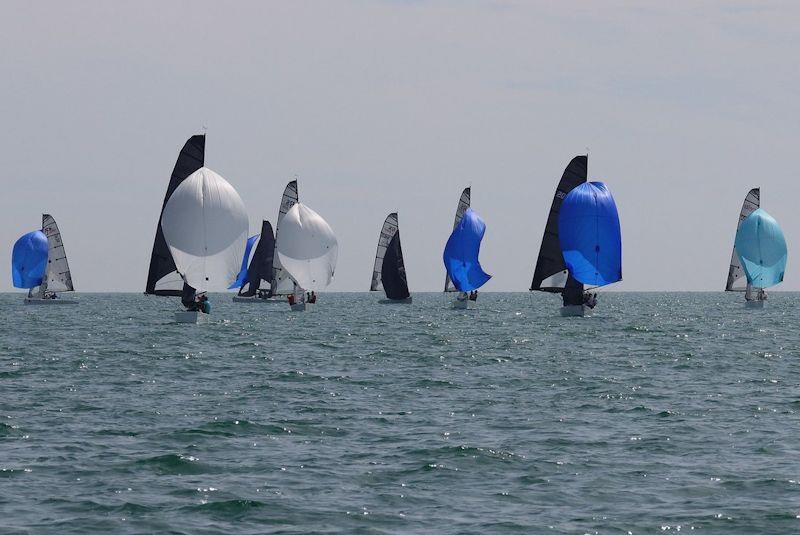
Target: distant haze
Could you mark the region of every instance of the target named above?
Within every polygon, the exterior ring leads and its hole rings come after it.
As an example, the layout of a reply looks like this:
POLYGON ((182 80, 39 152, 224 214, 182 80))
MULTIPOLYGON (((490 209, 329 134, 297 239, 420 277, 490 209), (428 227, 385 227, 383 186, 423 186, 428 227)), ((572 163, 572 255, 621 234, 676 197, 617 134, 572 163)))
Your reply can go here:
POLYGON ((796 156, 800 139, 800 72, 798 68, 800 4, 792 2, 620 2, 364 1, 316 2, 4 2, 0 43, 0 156, 4 178, 0 218, 0 290, 11 290, 10 255, 15 239, 40 225, 42 212, 52 213, 61 228, 77 291, 143 291, 152 243, 163 197, 178 151, 188 137, 208 127, 206 165, 228 179, 244 198, 255 234, 263 217, 274 223, 283 186, 297 173, 301 200, 327 219, 337 234, 341 252, 332 291, 367 291, 380 226, 387 213, 397 210, 411 291, 440 291, 445 280, 441 256, 462 187, 473 185, 472 206, 488 223, 480 260, 492 277, 486 291, 522 291, 528 288, 554 188, 567 162, 590 147, 589 178, 606 181, 616 199, 622 220, 624 281, 611 288, 622 290, 723 290, 741 201, 751 187, 761 186, 762 207, 782 224, 790 249, 784 290, 800 290, 800 218, 796 156))

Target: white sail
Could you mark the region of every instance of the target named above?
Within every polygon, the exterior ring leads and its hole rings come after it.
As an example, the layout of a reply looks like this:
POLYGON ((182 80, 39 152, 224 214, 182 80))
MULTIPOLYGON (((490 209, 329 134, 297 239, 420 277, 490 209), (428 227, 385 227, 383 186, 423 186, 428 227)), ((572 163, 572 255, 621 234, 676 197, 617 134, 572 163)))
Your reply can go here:
MULTIPOLYGON (((458 203, 454 221, 453 230, 457 227, 467 209, 470 208, 471 200, 471 187, 468 187, 463 190, 458 203)), ((450 279, 449 275, 446 274, 444 292, 454 292, 457 290, 450 279)))
POLYGON ((74 290, 71 274, 61 236, 59 229, 53 217, 48 214, 43 214, 42 225, 42 231, 46 236, 48 240, 48 263, 45 275, 41 289, 42 293, 45 291, 54 291, 61 292, 74 290))
POLYGON ((277 255, 284 269, 298 286, 305 290, 320 290, 327 286, 333 278, 338 255, 338 243, 331 227, 320 215, 301 203, 296 203, 283 218, 276 245, 277 255))
MULTIPOLYGON (((282 267, 278 254, 274 254, 273 263, 273 278, 271 286, 274 295, 288 295, 294 291, 294 285, 292 280, 288 273, 282 267)), ((281 223, 287 213, 299 200, 297 180, 293 180, 287 184, 282 197, 275 229, 276 247, 275 251, 277 252, 277 240, 280 233, 281 223)))
POLYGON ((248 230, 248 219, 243 201, 233 187, 222 177, 210 169, 203 167, 194 172, 177 187, 166 203, 162 216, 161 227, 178 271, 183 277, 186 283, 199 291, 224 290, 236 277, 245 248, 248 230))
MULTIPOLYGON (((745 291, 747 288, 747 280, 738 255, 735 245, 734 245, 731 258, 728 277, 726 285, 726 291, 745 291)), ((753 188, 748 193, 743 203, 739 218, 737 224, 737 233, 742 223, 749 215, 760 207, 760 188, 753 188)))
POLYGON ((398 218, 397 213, 391 213, 386 218, 382 227, 379 237, 370 289, 370 291, 374 291, 383 290, 382 275, 383 260, 388 246, 392 239, 398 231, 398 218))

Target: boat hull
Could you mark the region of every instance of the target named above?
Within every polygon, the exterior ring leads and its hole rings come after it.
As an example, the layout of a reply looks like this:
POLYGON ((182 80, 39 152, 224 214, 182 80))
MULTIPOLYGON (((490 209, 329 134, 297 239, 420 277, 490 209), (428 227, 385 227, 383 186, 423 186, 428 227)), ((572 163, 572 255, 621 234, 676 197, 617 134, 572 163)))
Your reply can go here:
POLYGON ((244 303, 252 303, 275 304, 283 304, 287 302, 285 297, 262 298, 254 297, 249 297, 235 296, 232 298, 233 302, 244 303))
POLYGON ((55 299, 45 299, 33 297, 23 299, 25 304, 34 305, 71 305, 78 304, 78 301, 74 300, 64 299, 59 298, 55 299))
POLYGON ((591 309, 585 305, 567 305, 561 307, 560 312, 561 317, 580 317, 591 316, 591 309))
POLYGON ((411 304, 412 302, 412 297, 407 297, 409 298, 401 299, 382 299, 378 301, 381 304, 411 304))
POLYGON ((754 300, 750 301, 745 301, 745 308, 750 309, 763 309, 764 307, 765 301, 763 300, 754 300))
POLYGON ((314 303, 310 303, 300 302, 302 303, 297 303, 290 305, 291 311, 296 312, 305 312, 312 311, 315 305, 314 303))
POLYGON ((175 323, 198 324, 203 324, 208 323, 209 319, 207 314, 197 311, 180 311, 175 313, 175 323))
POLYGON ((455 299, 452 303, 452 309, 459 310, 463 310, 474 309, 476 306, 476 302, 468 299, 463 300, 455 299))

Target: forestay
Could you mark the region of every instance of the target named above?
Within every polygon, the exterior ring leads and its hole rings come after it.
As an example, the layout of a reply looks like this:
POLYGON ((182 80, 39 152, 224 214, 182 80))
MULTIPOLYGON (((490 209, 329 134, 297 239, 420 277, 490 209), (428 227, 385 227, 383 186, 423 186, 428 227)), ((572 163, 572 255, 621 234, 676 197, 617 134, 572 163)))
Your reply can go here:
MULTIPOLYGON (((177 272, 175 264, 163 234, 160 215, 153 247, 146 286, 145 293, 150 294, 176 296, 183 296, 183 281, 177 272)), ((185 179, 204 165, 205 135, 194 135, 186 142, 180 152, 175 164, 162 205, 161 216, 170 197, 175 190, 185 179)))
POLYGON ((331 227, 319 214, 301 203, 296 203, 287 213, 281 223, 281 227, 276 240, 277 257, 284 269, 297 285, 304 290, 319 290, 325 288, 333 278, 338 255, 338 243, 331 227))
POLYGON ((379 237, 370 291, 384 290, 386 296, 390 299, 399 300, 408 298, 410 294, 408 288, 401 246, 397 213, 392 213, 387 216, 382 227, 379 237))
POLYGON ((559 239, 565 264, 569 273, 578 281, 585 285, 602 286, 622 280, 622 249, 620 225, 617 207, 611 194, 603 182, 588 182, 575 187, 564 200, 559 212, 559 239))
MULTIPOLYGON (((459 199, 454 220, 453 230, 455 230, 461 221, 463 216, 467 209, 469 209, 471 205, 471 187, 467 187, 463 191, 459 199)), ((444 290, 446 292, 453 292, 457 290, 448 274, 447 273, 446 276, 444 290)))
POLYGON ((12 252, 12 281, 14 287, 19 288, 31 289, 42 284, 47 265, 48 255, 48 239, 40 229, 28 233, 19 238, 14 244, 12 252))
POLYGON ((42 286, 42 292, 46 291, 59 291, 61 292, 74 290, 73 284, 64 246, 58 226, 52 216, 48 214, 43 214, 42 231, 48 239, 48 263, 42 286))
POLYGON ((446 271, 456 290, 462 292, 467 292, 478 289, 492 277, 484 272, 479 262, 480 245, 486 230, 485 222, 469 207, 464 213, 462 219, 453 231, 446 244, 443 255, 443 259, 446 271))
POLYGON ((735 241, 735 246, 748 283, 757 288, 768 288, 783 281, 787 257, 787 249, 785 239, 782 231, 776 220, 763 210, 759 208, 753 212, 741 222, 735 241))
POLYGON ((161 225, 165 238, 178 272, 182 275, 186 283, 198 291, 224 290, 236 275, 239 262, 243 255, 248 229, 248 220, 244 204, 236 190, 222 177, 210 169, 203 167, 193 173, 178 186, 170 197, 163 211, 161 225))
POLYGON ((562 292, 564 287, 567 282, 568 274, 562 253, 559 238, 558 218, 562 203, 570 191, 587 180, 588 156, 582 155, 573 158, 565 169, 558 185, 552 202, 535 268, 530 290, 537 290, 553 292, 562 292))
MULTIPOLYGON (((746 277, 743 269, 734 242, 730 263, 728 276, 725 291, 745 291, 746 287, 746 277)), ((752 213, 760 207, 760 188, 753 188, 748 192, 743 203, 737 223, 737 234, 743 221, 752 213)))
MULTIPOLYGON (((288 212, 299 200, 298 187, 297 179, 288 183, 283 193, 279 209, 275 230, 275 234, 276 246, 281 229, 281 223, 288 212)), ((278 255, 274 253, 273 264, 273 272, 271 288, 274 295, 286 295, 293 292, 293 283, 287 272, 283 268, 278 255)))

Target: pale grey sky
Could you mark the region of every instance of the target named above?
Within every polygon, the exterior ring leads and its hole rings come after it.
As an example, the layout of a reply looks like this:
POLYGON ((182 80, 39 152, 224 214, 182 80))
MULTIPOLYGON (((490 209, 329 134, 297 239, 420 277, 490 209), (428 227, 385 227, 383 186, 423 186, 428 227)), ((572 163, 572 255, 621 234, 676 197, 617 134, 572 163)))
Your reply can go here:
POLYGON ((0 290, 10 290, 10 252, 16 237, 39 226, 42 211, 53 214, 61 228, 78 291, 143 291, 161 201, 179 149, 189 136, 208 126, 206 164, 227 178, 244 197, 255 234, 262 216, 274 222, 280 195, 287 180, 299 174, 301 199, 330 222, 340 241, 340 258, 332 290, 367 290, 380 226, 387 213, 397 210, 411 291, 440 290, 444 279, 441 256, 461 188, 473 185, 473 207, 488 223, 480 260, 492 277, 486 291, 527 290, 555 185, 570 158, 590 147, 589 177, 607 182, 616 199, 622 220, 624 281, 611 288, 623 290, 722 290, 738 214, 744 196, 752 186, 762 186, 762 206, 782 224, 790 248, 784 290, 800 290, 798 179, 794 161, 800 133, 799 5, 795 2, 602 2, 428 1, 192 2, 3 2, 0 38, 0 156, 4 173, 0 233, 6 260, 0 263, 0 290))

